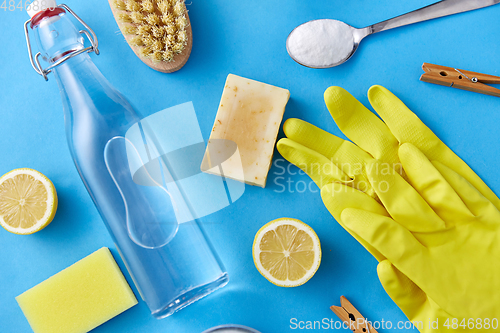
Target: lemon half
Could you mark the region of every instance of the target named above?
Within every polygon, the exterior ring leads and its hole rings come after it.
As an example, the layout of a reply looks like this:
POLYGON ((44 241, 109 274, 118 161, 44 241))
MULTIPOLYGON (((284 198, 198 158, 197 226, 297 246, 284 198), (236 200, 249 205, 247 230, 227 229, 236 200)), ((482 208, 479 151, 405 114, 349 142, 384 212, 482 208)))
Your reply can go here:
POLYGON ((253 257, 256 267, 261 274, 273 284, 284 287, 293 287, 302 285, 310 279, 315 273, 319 267, 321 260, 321 250, 319 238, 311 227, 297 219, 287 218, 282 218, 272 221, 263 226, 256 234, 253 245, 253 257))
POLYGON ((17 234, 25 235, 34 233, 46 227, 54 218, 57 208, 57 196, 55 188, 52 182, 45 176, 41 173, 35 170, 27 168, 16 169, 0 177, 0 225, 8 231, 17 234))

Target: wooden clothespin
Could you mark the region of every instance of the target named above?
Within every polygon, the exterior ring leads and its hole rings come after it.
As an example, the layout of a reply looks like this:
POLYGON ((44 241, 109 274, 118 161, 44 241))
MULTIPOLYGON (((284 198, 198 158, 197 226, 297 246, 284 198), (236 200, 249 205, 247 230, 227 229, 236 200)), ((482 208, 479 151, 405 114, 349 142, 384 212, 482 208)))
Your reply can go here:
POLYGON ((330 308, 353 332, 360 333, 378 333, 371 325, 349 301, 343 296, 341 296, 341 306, 331 306, 330 308))
POLYGON ((454 68, 425 63, 421 66, 425 72, 419 79, 422 81, 447 86, 479 93, 500 97, 500 89, 489 86, 486 84, 500 84, 500 77, 463 70, 456 69, 454 68))

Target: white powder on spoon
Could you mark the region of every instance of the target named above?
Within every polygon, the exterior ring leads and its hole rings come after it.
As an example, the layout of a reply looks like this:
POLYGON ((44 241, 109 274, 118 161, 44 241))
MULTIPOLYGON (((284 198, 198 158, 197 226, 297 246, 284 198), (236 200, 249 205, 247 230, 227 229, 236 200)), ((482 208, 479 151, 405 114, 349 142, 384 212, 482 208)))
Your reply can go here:
POLYGON ((329 67, 337 64, 343 61, 352 53, 354 41, 352 32, 353 28, 346 24, 340 21, 327 19, 309 21, 293 30, 287 40, 287 48, 288 52, 293 59, 302 64, 309 67, 329 67))

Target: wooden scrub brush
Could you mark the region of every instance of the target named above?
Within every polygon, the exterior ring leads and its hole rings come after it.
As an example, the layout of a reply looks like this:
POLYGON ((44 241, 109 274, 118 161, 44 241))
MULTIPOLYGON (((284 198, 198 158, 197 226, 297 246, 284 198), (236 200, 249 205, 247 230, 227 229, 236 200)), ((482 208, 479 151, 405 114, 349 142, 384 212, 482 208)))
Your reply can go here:
POLYGON ((188 60, 192 47, 192 31, 189 18, 184 0, 108 0, 115 19, 132 50, 146 65, 158 71, 168 73, 179 70, 188 60))

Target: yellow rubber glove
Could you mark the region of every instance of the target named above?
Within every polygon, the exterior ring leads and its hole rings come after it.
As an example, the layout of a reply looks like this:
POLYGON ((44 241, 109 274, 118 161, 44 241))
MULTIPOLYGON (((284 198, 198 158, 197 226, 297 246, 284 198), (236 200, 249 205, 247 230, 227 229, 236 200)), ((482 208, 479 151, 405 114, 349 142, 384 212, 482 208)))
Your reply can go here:
POLYGON ((481 332, 499 327, 500 305, 497 294, 500 287, 500 211, 474 186, 463 177, 439 161, 430 160, 413 145, 407 143, 398 148, 399 157, 407 176, 408 182, 397 173, 379 173, 380 162, 375 161, 367 165, 367 177, 384 207, 379 204, 371 197, 343 184, 333 183, 325 186, 322 191, 326 206, 340 200, 340 218, 343 225, 386 257, 378 266, 379 277, 385 289, 411 321, 423 323, 416 326, 423 332, 443 332, 450 328, 454 331, 481 332))
MULTIPOLYGON (((333 118, 340 129, 353 143, 339 138, 299 119, 288 119, 283 126, 287 138, 280 140, 277 145, 278 150, 284 158, 299 167, 309 175, 321 189, 327 183, 340 182, 369 195, 375 199, 371 204, 376 205, 379 200, 367 177, 366 165, 376 159, 381 162, 384 169, 394 169, 404 175, 398 155, 398 147, 404 143, 411 143, 420 149, 427 157, 440 162, 456 172, 472 184, 499 209, 500 201, 482 180, 427 127, 399 99, 382 86, 372 86, 367 93, 371 104, 382 119, 382 121, 345 90, 339 87, 329 87, 324 94, 326 104, 333 118)), ((325 205, 334 217, 345 227, 340 220, 340 203, 336 201, 325 205)), ((362 239, 354 235, 359 242, 380 261, 386 259, 379 252, 362 239)))
POLYGON ((475 173, 452 151, 412 112, 395 96, 383 86, 371 86, 368 92, 369 101, 382 120, 370 111, 345 90, 339 87, 329 87, 324 94, 325 102, 334 120, 340 129, 352 142, 339 138, 299 119, 288 119, 283 126, 287 139, 281 139, 277 146, 283 157, 306 171, 320 187, 331 181, 346 181, 353 180, 352 186, 369 194, 374 194, 366 182, 366 173, 362 166, 374 158, 395 168, 399 172, 400 164, 397 152, 399 146, 404 143, 411 143, 421 150, 428 158, 439 161, 464 177, 500 209, 500 201, 475 173), (356 183, 362 183, 359 188, 356 183))

